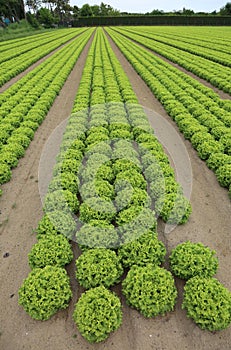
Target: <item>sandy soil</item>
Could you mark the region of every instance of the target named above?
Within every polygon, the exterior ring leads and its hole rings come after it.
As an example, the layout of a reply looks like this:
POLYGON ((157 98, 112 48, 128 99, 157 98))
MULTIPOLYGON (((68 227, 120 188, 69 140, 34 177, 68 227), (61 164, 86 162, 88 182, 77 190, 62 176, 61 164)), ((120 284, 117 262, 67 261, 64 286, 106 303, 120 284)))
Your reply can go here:
MULTIPOLYGON (((0 288, 1 292, 0 339, 0 349, 7 350, 38 350, 42 349, 57 350, 107 350, 142 350, 172 350, 176 349, 217 350, 227 350, 231 341, 231 328, 214 334, 206 331, 201 331, 191 320, 186 318, 186 312, 181 310, 183 282, 176 280, 179 296, 175 311, 164 316, 153 319, 145 319, 135 310, 127 307, 123 297, 123 325, 103 343, 91 345, 82 338, 72 320, 72 314, 74 305, 82 290, 77 284, 74 277, 74 262, 68 266, 74 296, 68 309, 59 312, 46 322, 32 320, 18 305, 18 299, 17 292, 23 280, 30 271, 27 259, 27 254, 36 240, 33 231, 42 215, 42 206, 39 194, 38 183, 38 169, 41 154, 45 143, 51 133, 70 113, 89 45, 84 51, 57 99, 28 149, 24 158, 20 160, 19 166, 14 170, 11 182, 3 186, 4 194, 0 200, 1 204, 1 244, 0 248, 1 270, 0 288), (7 252, 9 256, 5 257, 7 252)), ((112 46, 123 66, 142 105, 153 111, 150 115, 150 119, 158 137, 161 136, 161 128, 163 124, 159 123, 160 119, 164 118, 178 134, 176 139, 173 132, 168 137, 172 143, 172 149, 168 144, 168 153, 179 145, 179 137, 184 144, 188 153, 192 171, 192 187, 191 200, 193 211, 191 218, 186 225, 177 227, 168 234, 163 224, 159 222, 159 235, 166 245, 168 252, 179 243, 188 239, 196 242, 200 241, 217 251, 219 259, 219 269, 216 276, 225 286, 231 290, 230 272, 231 268, 230 248, 231 206, 226 190, 220 187, 214 175, 198 157, 189 142, 185 141, 158 101, 153 97, 152 93, 115 46, 112 46), (152 118, 157 115, 157 119, 152 118)), ((113 288, 121 297, 120 286, 113 288)), ((80 253, 75 249, 76 256, 80 253)))

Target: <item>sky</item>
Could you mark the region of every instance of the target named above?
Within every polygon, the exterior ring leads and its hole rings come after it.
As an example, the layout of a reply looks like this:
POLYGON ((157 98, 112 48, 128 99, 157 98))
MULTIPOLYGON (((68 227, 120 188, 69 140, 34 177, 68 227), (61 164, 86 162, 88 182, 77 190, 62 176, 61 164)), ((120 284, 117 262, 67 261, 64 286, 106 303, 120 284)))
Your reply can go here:
MULTIPOLYGON (((225 5, 229 1, 221 0, 162 0, 160 1, 150 0, 106 0, 103 3, 111 5, 115 9, 119 10, 122 12, 143 13, 150 12, 154 9, 164 10, 162 11, 169 12, 175 10, 182 10, 184 6, 187 9, 191 9, 195 12, 211 12, 215 10, 219 11, 219 9, 225 5)), ((70 0, 70 6, 76 5, 81 8, 83 4, 87 3, 90 5, 95 5, 95 4, 99 5, 103 0, 95 0, 91 1, 83 0, 70 0)))

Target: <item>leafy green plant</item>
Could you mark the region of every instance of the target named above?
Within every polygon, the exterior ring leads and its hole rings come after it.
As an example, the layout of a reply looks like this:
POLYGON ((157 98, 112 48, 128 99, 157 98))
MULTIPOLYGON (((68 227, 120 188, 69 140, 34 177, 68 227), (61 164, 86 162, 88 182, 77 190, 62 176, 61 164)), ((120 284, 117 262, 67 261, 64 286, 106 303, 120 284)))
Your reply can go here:
POLYGON ((56 163, 55 167, 53 169, 53 176, 60 176, 61 173, 67 173, 69 172, 75 174, 73 175, 78 175, 79 169, 81 165, 81 161, 79 160, 71 159, 67 159, 56 163))
POLYGON ((76 233, 76 241, 82 251, 93 248, 116 248, 118 244, 119 237, 117 232, 113 225, 109 224, 107 221, 99 220, 91 220, 88 224, 84 224, 76 233))
POLYGON ((7 182, 11 179, 12 173, 9 166, 5 163, 1 163, 0 166, 0 184, 6 183, 7 182))
POLYGON ((195 276, 206 277, 211 277, 216 274, 218 266, 218 260, 215 256, 216 252, 205 246, 201 243, 194 243, 187 241, 178 245, 173 249, 169 258, 170 260, 170 266, 173 273, 178 277, 184 279, 188 279, 195 276))
POLYGON ((114 179, 114 175, 111 163, 111 161, 100 166, 97 171, 96 175, 96 179, 103 180, 105 180, 111 183, 112 183, 114 179))
POLYGON ((220 183, 221 186, 225 187, 229 187, 229 186, 231 183, 231 164, 226 164, 222 166, 221 165, 218 169, 217 167, 216 173, 215 173, 219 183, 220 183))
POLYGON ((80 285, 87 289, 103 285, 106 287, 109 287, 119 282, 121 277, 123 273, 123 269, 118 257, 115 252, 109 249, 101 248, 97 248, 84 251, 76 261, 76 277, 80 285))
POLYGON ((155 216, 155 212, 148 208, 137 207, 137 209, 130 207, 131 212, 128 212, 124 211, 123 219, 125 223, 122 225, 118 227, 118 231, 120 234, 122 243, 127 243, 139 237, 150 230, 156 233, 157 223, 155 216), (129 214, 127 218, 126 219, 126 214, 129 214), (134 211, 132 210, 135 209, 134 211))
POLYGON ((0 164, 7 164, 10 168, 15 167, 16 167, 18 163, 18 159, 16 155, 9 151, 2 151, 1 149, 0 160, 0 164))
POLYGON ((226 328, 230 325, 231 321, 231 292, 222 285, 217 279, 213 278, 208 278, 196 276, 187 281, 184 288, 184 294, 182 308, 187 310, 187 317, 192 318, 197 325, 202 329, 208 330, 212 332, 222 330, 226 328))
POLYGON ((220 152, 218 153, 212 153, 208 159, 207 159, 206 163, 209 168, 214 171, 221 166, 225 165, 226 164, 231 164, 231 156, 228 155, 220 152))
POLYGON ((69 212, 77 213, 79 206, 79 202, 76 195, 75 195, 68 190, 58 190, 51 193, 48 193, 45 198, 44 206, 43 208, 44 212, 48 212, 56 210, 60 210, 68 213, 69 212))
POLYGON ((29 260, 29 264, 31 268, 42 268, 48 265, 54 266, 64 267, 66 264, 70 263, 73 258, 73 255, 71 247, 66 237, 61 234, 57 235, 46 235, 37 242, 32 248, 28 256, 29 260))
POLYGON ((36 268, 30 272, 28 276, 24 281, 22 285, 19 290, 19 305, 22 305, 26 312, 33 318, 37 320, 47 320, 52 316, 60 309, 64 309, 67 307, 72 295, 69 278, 67 275, 66 270, 63 268, 55 266, 47 266, 42 269, 36 268))
POLYGON ((19 133, 21 134, 16 134, 11 136, 9 139, 9 143, 19 143, 22 147, 26 149, 29 145, 31 141, 29 137, 28 137, 22 133, 23 134, 19 133))
POLYGON ((152 207, 151 206, 151 199, 147 193, 147 192, 141 189, 137 188, 134 188, 128 187, 124 189, 121 189, 123 190, 117 192, 117 194, 115 198, 115 203, 118 210, 121 210, 127 207, 134 206, 152 207))
POLYGON ((113 185, 111 185, 108 181, 104 180, 97 180, 89 182, 88 182, 82 185, 81 189, 80 190, 81 197, 83 201, 87 199, 87 198, 96 197, 98 196, 103 199, 107 200, 111 200, 113 199, 115 195, 113 185))
POLYGON ((86 151, 85 156, 89 158, 89 156, 93 155, 95 153, 103 154, 110 158, 112 153, 112 150, 110 144, 107 142, 99 142, 101 143, 94 144, 87 147, 86 151))
POLYGON ((109 334, 119 328, 122 322, 122 316, 121 303, 119 298, 112 292, 108 290, 103 286, 99 286, 91 289, 82 294, 75 306, 75 309, 73 314, 73 318, 82 336, 91 343, 99 342, 104 340, 108 338, 109 334))
POLYGON ((13 156, 16 156, 18 158, 23 157, 25 153, 25 149, 18 143, 14 143, 12 142, 8 144, 3 146, 2 151, 3 152, 11 152, 13 156))
POLYGON ((90 221, 95 219, 104 220, 111 222, 114 218, 116 214, 116 210, 113 204, 114 203, 109 202, 97 197, 91 197, 93 198, 88 198, 80 205, 80 209, 79 210, 80 215, 79 217, 81 221, 87 223, 90 221))
POLYGON ((117 214, 116 219, 116 223, 118 226, 122 226, 123 225, 131 222, 140 214, 143 209, 143 207, 142 206, 132 205, 122 210, 117 214))
POLYGON ((147 184, 142 174, 141 174, 135 170, 130 169, 132 170, 128 170, 118 173, 115 180, 115 185, 121 181, 125 181, 129 184, 134 188, 139 188, 145 190, 147 189, 147 184))
POLYGON ((137 172, 141 172, 141 166, 138 166, 137 163, 135 163, 125 158, 120 158, 122 159, 116 159, 113 164, 113 171, 115 175, 115 176, 121 172, 130 171, 128 170, 133 170, 137 172))
POLYGON ((68 238, 71 239, 73 234, 76 230, 76 226, 75 222, 70 213, 65 213, 59 210, 55 210, 55 211, 50 212, 43 216, 43 217, 39 222, 38 226, 36 230, 38 239, 42 238, 44 235, 57 234, 62 234, 68 238))
POLYGON ((92 133, 88 136, 86 140, 86 144, 89 146, 90 145, 92 145, 103 142, 103 141, 107 141, 109 140, 109 136, 105 133, 99 132, 95 132, 93 133, 92 133))
POLYGON ((231 133, 229 130, 229 133, 227 133, 220 138, 220 141, 224 147, 225 153, 229 155, 231 155, 231 133))
POLYGON ((118 251, 118 255, 124 267, 130 267, 133 265, 145 266, 146 264, 150 263, 154 265, 160 265, 164 260, 166 254, 166 250, 164 244, 158 239, 156 234, 152 232, 147 233, 143 234, 137 239, 128 243, 123 244, 118 251))
POLYGON ((146 317, 154 317, 158 315, 163 315, 167 312, 173 310, 176 302, 177 292, 174 282, 174 280, 170 272, 162 268, 149 264, 145 266, 132 266, 122 284, 122 291, 126 298, 127 303, 138 310, 146 317))
POLYGON ((116 129, 111 131, 110 134, 110 138, 113 139, 121 139, 132 140, 133 138, 133 134, 128 130, 122 129, 122 128, 120 129, 116 129))
POLYGON ((197 151, 199 156, 202 160, 206 160, 211 154, 220 152, 224 152, 224 148, 222 144, 220 142, 213 140, 209 140, 211 141, 205 141, 200 143, 196 148, 197 151))
POLYGON ((188 221, 190 214, 191 216, 192 209, 191 205, 187 198, 185 197, 180 193, 172 192, 174 193, 168 193, 158 199, 155 204, 155 211, 156 211, 158 215, 160 215, 162 219, 170 224, 182 224, 188 221))

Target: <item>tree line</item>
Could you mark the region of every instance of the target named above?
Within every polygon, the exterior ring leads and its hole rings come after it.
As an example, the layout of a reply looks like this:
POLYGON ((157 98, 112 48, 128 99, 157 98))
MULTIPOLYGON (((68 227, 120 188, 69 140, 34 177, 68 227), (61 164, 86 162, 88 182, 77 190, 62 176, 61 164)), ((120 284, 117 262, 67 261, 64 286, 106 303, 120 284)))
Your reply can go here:
POLYGON ((105 17, 137 15, 158 16, 169 16, 173 15, 182 16, 208 15, 227 16, 231 16, 231 2, 226 3, 218 12, 214 11, 209 13, 203 12, 195 12, 191 9, 184 8, 180 11, 164 12, 163 10, 155 9, 153 11, 146 13, 139 13, 121 12, 109 5, 102 2, 100 5, 94 5, 92 6, 86 3, 81 7, 70 5, 70 0, 0 0, 0 23, 3 27, 6 26, 11 22, 18 22, 22 19, 27 19, 34 27, 39 26, 42 24, 46 27, 50 27, 56 24, 67 24, 74 20, 78 19, 80 17, 105 17))

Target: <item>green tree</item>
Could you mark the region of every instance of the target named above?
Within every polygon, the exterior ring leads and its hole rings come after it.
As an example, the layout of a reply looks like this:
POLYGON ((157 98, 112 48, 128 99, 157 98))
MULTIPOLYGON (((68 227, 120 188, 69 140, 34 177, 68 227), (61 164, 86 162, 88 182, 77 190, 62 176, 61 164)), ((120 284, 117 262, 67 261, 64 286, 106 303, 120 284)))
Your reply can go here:
POLYGON ((88 17, 93 16, 93 14, 91 6, 88 4, 84 4, 80 10, 80 16, 84 17, 88 17))
POLYGON ((94 5, 92 6, 91 7, 93 13, 93 16, 100 16, 100 9, 99 5, 94 5))
POLYGON ((150 15, 157 16, 164 15, 164 11, 162 10, 155 9, 151 12, 147 14, 150 15))
POLYGON ((74 19, 78 18, 79 16, 80 10, 78 6, 74 5, 72 8, 72 11, 74 19))
POLYGON ((41 5, 42 1, 40 0, 26 0, 26 2, 25 3, 27 7, 28 5, 29 10, 35 14, 37 14, 38 9, 42 6, 41 5))
POLYGON ((43 24, 45 28, 49 28, 53 26, 55 22, 55 19, 50 10, 46 8, 41 8, 38 12, 37 14, 38 20, 41 24, 43 24))
POLYGON ((231 2, 227 2, 229 3, 226 3, 226 5, 220 9, 220 15, 226 15, 231 16, 231 2))
POLYGON ((14 21, 14 20, 18 22, 22 19, 25 18, 25 12, 24 1, 22 0, 0 0, 0 15, 8 18, 12 21, 14 21))

